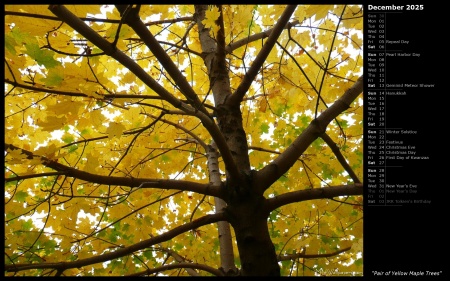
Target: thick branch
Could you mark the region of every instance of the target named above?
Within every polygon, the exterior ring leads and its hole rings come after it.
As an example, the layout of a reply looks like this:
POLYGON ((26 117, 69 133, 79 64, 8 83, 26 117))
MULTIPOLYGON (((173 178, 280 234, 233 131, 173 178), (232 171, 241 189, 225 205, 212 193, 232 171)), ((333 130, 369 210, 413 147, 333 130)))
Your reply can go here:
POLYGON ((361 182, 342 154, 335 142, 325 133, 320 137, 328 144, 328 145, 337 158, 339 162, 347 172, 352 179, 355 183, 361 183, 361 182))
POLYGON ((41 177, 46 177, 60 175, 64 175, 64 172, 47 172, 49 173, 31 174, 9 178, 5 178, 5 182, 18 181, 32 178, 41 177))
POLYGON ((47 263, 25 264, 17 264, 5 265, 5 271, 14 272, 31 269, 43 269, 48 268, 60 271, 66 270, 72 268, 78 268, 89 265, 108 261, 132 254, 132 253, 162 242, 167 241, 181 234, 208 224, 214 223, 225 219, 224 213, 217 213, 204 216, 189 223, 186 223, 162 234, 121 249, 116 250, 116 251, 92 257, 71 262, 47 263))
POLYGON ((352 185, 347 185, 335 186, 302 190, 291 192, 286 193, 267 199, 264 204, 264 212, 270 213, 272 211, 282 206, 293 203, 310 200, 317 199, 332 198, 340 196, 359 195, 363 195, 363 184, 354 184, 352 185))
POLYGON ((226 98, 231 95, 230 79, 226 62, 224 48, 225 42, 222 12, 220 9, 220 14, 216 22, 220 27, 217 33, 217 40, 211 36, 210 28, 206 28, 202 22, 205 18, 208 7, 207 5, 195 5, 195 16, 202 52, 202 57, 208 72, 210 84, 210 88, 213 94, 215 107, 217 107, 223 104, 226 98))
MULTIPOLYGON (((4 82, 16 87, 30 90, 30 91, 47 93, 61 95, 65 96, 93 98, 93 96, 78 92, 72 92, 56 90, 27 85, 12 81, 5 78, 4 82)), ((117 98, 136 99, 163 99, 159 96, 153 95, 144 95, 122 94, 96 94, 101 98, 99 99, 109 100, 117 98)))
POLYGON ((183 262, 181 263, 177 263, 166 265, 165 265, 151 269, 148 269, 144 271, 133 274, 127 275, 125 276, 127 277, 148 275, 168 270, 181 268, 194 269, 202 270, 210 273, 216 276, 224 276, 223 272, 219 270, 203 264, 193 263, 183 262))
MULTIPOLYGON (((137 13, 128 13, 128 16, 125 16, 124 20, 137 34, 167 71, 174 81, 174 82, 179 88, 182 93, 196 109, 201 110, 205 115, 209 114, 204 107, 198 96, 192 88, 182 73, 152 34, 139 17, 137 13)), ((129 5, 116 5, 116 7, 122 14, 129 5)))
POLYGON ((190 191, 198 193, 217 197, 224 198, 223 189, 219 186, 215 186, 211 184, 206 184, 194 182, 177 180, 142 178, 118 177, 104 176, 81 171, 49 159, 45 157, 36 155, 29 151, 22 149, 10 144, 5 143, 5 150, 15 150, 20 149, 22 153, 26 155, 28 159, 32 159, 38 157, 42 160, 42 164, 57 171, 62 172, 67 176, 94 183, 106 185, 122 186, 146 188, 160 188, 176 190, 190 191))
MULTIPOLYGON (((192 263, 185 262, 186 259, 181 256, 176 252, 170 249, 165 247, 160 243, 158 244, 160 248, 165 252, 171 256, 177 261, 176 265, 180 265, 179 269, 180 268, 186 268, 187 273, 191 276, 199 276, 198 272, 197 272, 192 268, 196 268, 188 266, 191 265, 195 265, 192 263), (183 265, 188 265, 187 268, 183 265)), ((145 271, 138 273, 127 275, 128 276, 137 276, 146 275, 157 272, 162 271, 167 269, 163 265, 162 267, 158 267, 153 269, 148 269, 145 271)), ((172 264, 170 265, 165 265, 167 266, 171 266, 176 264, 172 264)), ((150 235, 151 237, 155 237, 151 234, 150 235)), ((217 269, 212 269, 215 270, 217 269)))
POLYGON ((351 247, 347 247, 347 248, 342 249, 335 252, 324 254, 308 254, 300 253, 285 255, 279 256, 278 259, 279 261, 290 260, 294 260, 300 258, 308 259, 319 258, 324 258, 336 256, 342 253, 351 249, 351 247))
MULTIPOLYGON (((232 51, 257 40, 263 39, 270 36, 270 35, 274 29, 275 28, 271 28, 262 32, 249 36, 234 42, 227 45, 225 48, 226 53, 232 53, 232 51)), ((300 22, 297 20, 295 20, 291 22, 287 24, 286 23, 285 29, 294 26, 300 22)))
POLYGON ((82 35, 88 40, 98 47, 108 55, 115 59, 132 72, 142 81, 164 99, 177 108, 185 110, 189 107, 174 96, 163 87, 150 76, 132 59, 118 49, 111 43, 105 39, 87 25, 80 19, 63 6, 61 5, 50 5, 48 9, 52 12, 76 31, 82 35))
POLYGON ((278 38, 288 22, 291 16, 294 12, 296 8, 296 5, 288 5, 275 26, 273 30, 270 34, 268 39, 255 59, 249 70, 240 84, 233 95, 227 100, 227 104, 231 105, 235 105, 239 104, 242 100, 259 71, 276 42, 278 38))
MULTIPOLYGON (((137 76, 143 82, 152 89, 165 100, 177 108, 179 108, 188 113, 196 116, 201 120, 203 125, 210 133, 221 153, 222 159, 227 167, 235 167, 233 157, 221 132, 210 116, 202 112, 179 100, 164 88, 143 70, 135 61, 119 50, 115 48, 112 44, 102 37, 62 5, 50 5, 49 9, 62 20, 107 54, 115 59, 137 76)), ((239 174, 236 170, 234 174, 238 175, 239 174)))
MULTIPOLYGON (((58 21, 60 21, 61 20, 57 17, 38 14, 20 12, 12 11, 4 11, 4 16, 11 15, 16 16, 29 17, 43 19, 58 21)), ((146 26, 162 24, 171 23, 175 23, 183 21, 192 21, 194 17, 180 17, 180 18, 160 20, 147 23, 145 23, 146 26)), ((103 18, 95 18, 91 17, 83 18, 85 17, 80 17, 81 20, 85 21, 96 22, 109 23, 118 24, 121 22, 120 20, 103 18)))
POLYGON ((347 90, 342 97, 338 99, 335 103, 324 111, 319 117, 312 121, 310 125, 298 136, 288 148, 269 164, 261 170, 257 172, 257 179, 264 191, 277 180, 277 179, 288 171, 309 146, 312 142, 325 133, 326 128, 331 121, 344 111, 349 108, 351 104, 363 90, 363 76, 361 76, 352 87, 347 90))

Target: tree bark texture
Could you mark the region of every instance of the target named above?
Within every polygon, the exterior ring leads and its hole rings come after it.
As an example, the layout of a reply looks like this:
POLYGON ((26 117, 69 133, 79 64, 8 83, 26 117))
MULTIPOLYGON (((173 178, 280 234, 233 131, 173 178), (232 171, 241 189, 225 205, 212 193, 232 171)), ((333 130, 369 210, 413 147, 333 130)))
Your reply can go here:
POLYGON ((248 144, 242 121, 242 114, 239 103, 230 105, 226 105, 227 98, 231 96, 230 81, 229 74, 225 59, 225 45, 223 25, 221 17, 216 21, 220 28, 215 39, 211 37, 209 29, 205 28, 201 21, 205 18, 205 11, 209 9, 207 5, 195 5, 195 18, 198 28, 204 62, 209 74, 210 86, 212 90, 216 109, 215 115, 219 128, 225 139, 239 174, 235 176, 228 172, 228 166, 226 173, 227 177, 226 181, 227 205, 226 211, 230 222, 234 229, 242 267, 239 275, 248 276, 280 276, 280 270, 276 256, 275 249, 270 237, 267 222, 267 214, 262 214, 264 198, 254 187, 248 152, 248 144))

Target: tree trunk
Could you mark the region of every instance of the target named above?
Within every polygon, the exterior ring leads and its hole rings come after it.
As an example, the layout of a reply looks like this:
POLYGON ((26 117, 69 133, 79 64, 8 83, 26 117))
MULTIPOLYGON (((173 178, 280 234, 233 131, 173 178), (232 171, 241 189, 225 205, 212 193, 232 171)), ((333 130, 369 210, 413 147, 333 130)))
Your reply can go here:
POLYGON ((267 213, 263 211, 263 203, 265 199, 262 195, 252 192, 245 194, 241 194, 238 198, 231 200, 227 210, 227 214, 235 232, 238 249, 241 263, 241 270, 240 275, 245 276, 280 276, 280 268, 278 264, 275 248, 271 240, 267 223, 267 213))
POLYGON ((280 276, 280 268, 278 264, 275 249, 269 234, 267 222, 267 218, 256 218, 253 216, 248 216, 244 215, 234 226, 237 242, 241 263, 241 276, 280 276))
MULTIPOLYGON (((227 275, 236 275, 238 271, 235 265, 234 261, 234 257, 233 244, 230 226, 227 221, 220 221, 217 223, 218 227, 218 237, 220 245, 220 250, 221 270, 227 275)), ((209 146, 208 155, 208 166, 210 177, 210 182, 216 185, 220 185, 221 181, 219 166, 218 160, 219 156, 217 149, 214 143, 209 146)), ((216 212, 222 212, 227 205, 225 201, 217 197, 214 198, 216 212)))
POLYGON ((280 276, 280 270, 277 260, 275 249, 270 237, 267 222, 267 213, 263 212, 263 203, 265 199, 255 187, 253 180, 249 158, 247 138, 242 123, 242 114, 239 103, 231 106, 226 104, 226 100, 231 96, 230 80, 225 58, 225 39, 222 15, 218 18, 217 23, 220 27, 215 39, 210 36, 210 30, 203 25, 202 21, 205 17, 205 13, 208 8, 208 5, 195 5, 195 20, 197 24, 202 50, 202 56, 209 75, 210 85, 213 94, 215 106, 215 113, 217 123, 231 153, 235 167, 238 171, 237 175, 226 171, 227 205, 225 209, 228 220, 234 228, 241 264, 240 276, 280 276))

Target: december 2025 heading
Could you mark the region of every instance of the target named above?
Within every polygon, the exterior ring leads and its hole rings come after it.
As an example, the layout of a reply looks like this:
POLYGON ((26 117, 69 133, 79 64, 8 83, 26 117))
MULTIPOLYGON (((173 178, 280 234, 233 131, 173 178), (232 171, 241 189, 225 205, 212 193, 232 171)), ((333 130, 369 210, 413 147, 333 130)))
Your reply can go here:
POLYGON ((424 5, 420 4, 421 5, 415 4, 407 5, 409 4, 405 5, 368 5, 368 10, 375 11, 395 11, 414 10, 424 10, 424 5))

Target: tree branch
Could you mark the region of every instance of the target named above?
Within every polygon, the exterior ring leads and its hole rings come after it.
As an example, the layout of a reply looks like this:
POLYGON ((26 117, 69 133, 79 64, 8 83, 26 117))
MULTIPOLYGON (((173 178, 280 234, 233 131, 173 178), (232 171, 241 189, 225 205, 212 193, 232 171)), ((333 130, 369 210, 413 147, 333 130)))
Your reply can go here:
POLYGON ((115 48, 115 46, 102 37, 62 5, 50 5, 49 9, 62 20, 83 36, 105 52, 108 55, 114 58, 138 77, 143 82, 152 89, 165 100, 177 108, 179 108, 188 113, 196 116, 201 120, 203 125, 209 132, 220 150, 223 161, 227 167, 235 167, 234 161, 225 139, 220 130, 210 116, 183 102, 175 97, 150 76, 132 59, 119 50, 115 48))
POLYGON ((317 199, 332 198, 340 196, 357 195, 363 195, 363 185, 359 183, 358 184, 348 185, 335 186, 319 188, 309 189, 285 193, 266 200, 264 204, 264 211, 269 213, 274 210, 282 206, 293 203, 310 200, 317 199))
POLYGON ((193 269, 197 269, 205 271, 210 273, 216 276, 224 276, 223 272, 217 269, 211 267, 204 264, 193 263, 181 262, 182 263, 177 263, 166 265, 161 266, 156 268, 150 269, 145 270, 134 274, 126 275, 127 277, 138 276, 149 275, 155 273, 164 271, 172 269, 182 268, 193 269))
MULTIPOLYGON (((194 267, 188 266, 191 265, 198 265, 195 263, 185 262, 186 259, 181 256, 176 252, 170 249, 165 247, 160 243, 159 242, 160 249, 165 252, 169 255, 173 257, 177 262, 180 267, 174 267, 177 268, 187 268, 187 270, 186 270, 190 276, 199 276, 198 272, 197 272, 193 269, 194 267)), ((145 271, 138 273, 127 275, 128 276, 137 276, 146 275, 161 271, 166 270, 165 265, 163 266, 152 269, 148 269, 145 271)), ((154 237, 154 235, 150 234, 151 237, 154 237)), ((173 264, 169 265, 166 266, 172 266, 173 264)), ((212 269, 215 270, 217 269, 212 269)))
MULTIPOLYGON (((209 114, 195 92, 179 69, 174 63, 165 50, 161 46, 150 31, 145 25, 139 17, 137 13, 128 13, 123 19, 125 23, 129 25, 136 33, 166 70, 173 79, 175 84, 178 86, 181 92, 195 108, 201 111, 206 115, 210 115, 209 114)), ((129 5, 116 5, 116 8, 122 13, 129 5)))
POLYGON ((49 173, 31 174, 9 178, 5 178, 5 182, 18 181, 27 179, 31 178, 42 177, 54 176, 59 175, 63 175, 66 173, 62 172, 47 172, 49 173))
MULTIPOLYGON (((168 124, 180 130, 181 130, 192 137, 195 141, 203 147, 206 152, 208 148, 206 144, 200 137, 184 127, 174 122, 168 121, 170 120, 161 119, 160 121, 164 123, 168 124)), ((158 117, 151 114, 145 114, 155 119, 159 118, 158 117)))
MULTIPOLYGON (((57 17, 38 14, 20 12, 10 11, 4 11, 5 16, 9 15, 26 17, 30 17, 34 18, 51 20, 55 21, 59 21, 61 20, 57 17)), ((162 24, 171 23, 175 23, 183 21, 192 21, 194 17, 180 17, 180 18, 160 20, 147 23, 145 23, 146 26, 162 24)), ((109 23, 118 24, 122 21, 121 20, 102 18, 95 18, 87 17, 89 18, 81 17, 80 18, 81 20, 86 21, 94 22, 109 23)))
MULTIPOLYGON (((9 84, 15 87, 17 87, 30 90, 30 91, 47 93, 61 95, 66 96, 79 97, 96 98, 90 95, 78 92, 72 92, 55 90, 48 88, 44 88, 33 86, 31 86, 11 81, 5 78, 4 82, 9 84)), ((144 95, 122 94, 97 94, 100 98, 97 99, 104 100, 111 100, 116 98, 119 99, 123 98, 130 99, 162 99, 161 96, 151 95, 144 95)))
MULTIPOLYGON (((50 11, 56 15, 76 31, 82 35, 88 40, 98 47, 108 55, 114 58, 138 77, 143 82, 165 100, 177 108, 180 108, 186 110, 190 107, 174 96, 163 87, 150 76, 132 59, 118 49, 111 43, 105 39, 87 25, 84 22, 62 5, 50 5, 49 7, 50 11)), ((192 109, 190 111, 196 111, 192 109)))
POLYGON ((5 150, 21 150, 22 154, 26 155, 29 160, 38 157, 42 160, 42 164, 57 171, 62 172, 67 176, 94 183, 106 185, 146 188, 159 188, 175 190, 189 191, 221 198, 225 198, 223 190, 220 186, 215 186, 212 184, 207 184, 187 181, 179 180, 158 179, 146 178, 116 177, 106 176, 94 174, 83 171, 67 166, 45 157, 36 155, 29 151, 22 149, 11 144, 5 143, 5 150))
POLYGON ((361 183, 361 182, 357 176, 344 157, 334 141, 325 133, 321 135, 321 138, 325 141, 337 158, 339 162, 347 172, 352 179, 355 183, 361 183))
POLYGON ((5 265, 5 271, 10 272, 17 272, 30 269, 54 269, 60 271, 66 270, 72 268, 79 268, 85 266, 108 261, 122 257, 151 246, 171 239, 187 231, 198 228, 202 226, 226 219, 223 213, 217 213, 204 216, 189 223, 186 223, 162 234, 121 249, 89 258, 79 260, 71 262, 45 263, 27 264, 15 264, 5 265))
MULTIPOLYGON (((232 53, 232 51, 252 42, 257 40, 262 39, 269 37, 272 32, 273 32, 274 28, 272 28, 262 32, 249 36, 234 42, 227 45, 225 48, 226 53, 232 53)), ((299 21, 295 20, 285 25, 284 29, 289 28, 299 23, 299 21)))
POLYGON ((335 252, 324 254, 308 254, 300 253, 285 255, 279 256, 278 259, 280 261, 288 260, 292 260, 300 258, 308 259, 317 258, 325 258, 339 255, 339 254, 349 250, 351 249, 351 247, 347 247, 347 248, 342 249, 335 252))
POLYGON ((296 5, 288 5, 270 34, 266 42, 259 52, 249 70, 245 75, 242 81, 236 90, 233 95, 230 96, 226 102, 231 106, 235 106, 239 104, 242 100, 259 71, 276 42, 282 31, 283 31, 291 16, 294 12, 296 8, 296 5))
POLYGON ((317 118, 311 122, 308 126, 292 143, 289 147, 269 164, 259 171, 257 173, 257 179, 260 184, 258 185, 265 190, 275 182, 280 177, 288 171, 297 160, 306 150, 312 142, 325 133, 326 128, 331 121, 344 111, 349 108, 351 104, 363 90, 363 76, 361 76, 352 87, 347 90, 333 105, 328 108, 317 118))

